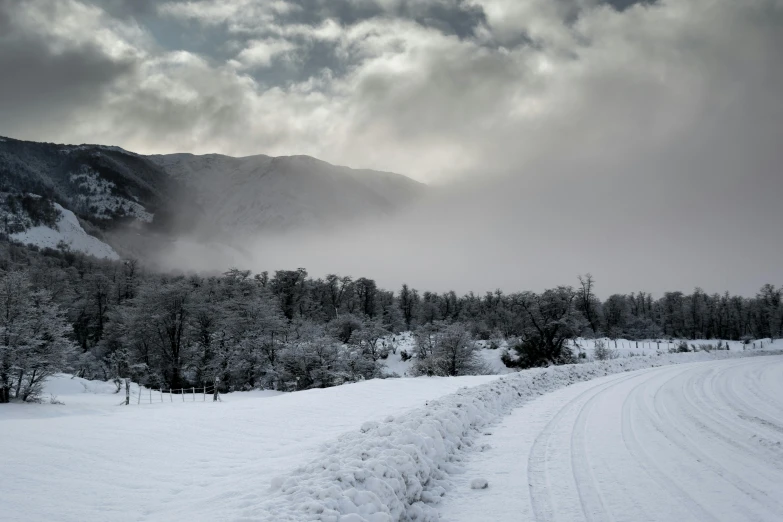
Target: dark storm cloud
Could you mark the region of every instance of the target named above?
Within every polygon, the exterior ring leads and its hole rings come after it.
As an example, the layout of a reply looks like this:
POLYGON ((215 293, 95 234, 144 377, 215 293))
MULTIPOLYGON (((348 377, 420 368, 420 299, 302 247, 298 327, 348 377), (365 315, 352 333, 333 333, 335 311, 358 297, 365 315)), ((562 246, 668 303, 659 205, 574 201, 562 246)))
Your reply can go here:
POLYGON ((281 23, 294 23, 317 24, 326 19, 333 19, 344 25, 351 25, 370 18, 382 16, 412 20, 427 27, 433 27, 447 34, 454 34, 460 37, 468 37, 472 35, 476 27, 486 20, 482 8, 464 0, 441 0, 430 2, 424 2, 413 0, 402 0, 395 2, 379 2, 370 0, 359 2, 352 0, 291 0, 291 4, 298 7, 280 17, 281 23))
POLYGON ((157 2, 156 0, 90 0, 93 4, 100 7, 113 16, 122 17, 134 17, 145 18, 151 15, 154 15, 157 2))
POLYGON ((605 0, 605 2, 620 11, 624 10, 635 5, 650 5, 654 4, 659 0, 605 0))
POLYGON ((15 130, 27 132, 39 131, 48 124, 76 114, 81 108, 91 106, 99 102, 108 86, 133 70, 134 60, 110 58, 100 49, 88 43, 66 48, 52 49, 50 41, 25 31, 13 22, 14 11, 20 4, 9 0, 0 2, 0 68, 3 72, 3 79, 0 83, 0 112, 3 122, 3 131, 10 134, 15 130))
POLYGON ((778 0, 670 0, 666 2, 579 0, 419 0, 350 1, 346 0, 137 2, 114 0, 0 0, 0 66, 5 74, 0 84, 0 134, 50 141, 106 142, 141 152, 310 154, 335 163, 389 170, 450 184, 441 199, 381 227, 330 238, 266 239, 257 247, 248 239, 252 267, 279 268, 306 266, 313 272, 371 273, 389 287, 405 280, 421 288, 448 289, 535 288, 570 282, 575 273, 592 271, 606 291, 702 287, 750 293, 763 282, 780 282, 778 227, 783 220, 782 97, 783 8, 778 0), (357 237, 367 238, 366 255, 345 260, 357 237))
POLYGON ((0 0, 0 34, 6 34, 10 32, 11 26, 11 16, 9 11, 9 7, 12 1, 13 0, 0 0))

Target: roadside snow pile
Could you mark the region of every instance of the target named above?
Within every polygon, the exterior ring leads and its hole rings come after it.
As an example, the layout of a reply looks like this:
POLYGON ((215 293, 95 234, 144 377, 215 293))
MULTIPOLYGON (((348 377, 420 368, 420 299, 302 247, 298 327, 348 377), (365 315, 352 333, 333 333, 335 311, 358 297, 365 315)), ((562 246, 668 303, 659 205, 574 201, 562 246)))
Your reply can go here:
POLYGON ((55 203, 56 209, 61 213, 54 229, 46 226, 36 226, 22 232, 11 234, 11 239, 26 244, 31 244, 43 248, 57 249, 62 243, 72 250, 101 258, 115 260, 119 259, 119 255, 109 245, 86 233, 79 222, 77 217, 70 211, 55 203))
POLYGON ((570 384, 612 374, 667 365, 718 360, 747 356, 779 354, 783 352, 757 352, 735 353, 725 352, 669 354, 653 357, 636 357, 537 369, 516 373, 470 389, 466 388, 397 417, 388 417, 382 422, 366 422, 359 431, 346 434, 324 447, 322 457, 299 469, 287 477, 279 477, 272 481, 272 488, 276 493, 261 507, 264 520, 289 521, 313 520, 335 522, 438 521, 435 505, 450 486, 449 475, 461 472, 462 449, 471 447, 484 426, 533 398, 570 384))

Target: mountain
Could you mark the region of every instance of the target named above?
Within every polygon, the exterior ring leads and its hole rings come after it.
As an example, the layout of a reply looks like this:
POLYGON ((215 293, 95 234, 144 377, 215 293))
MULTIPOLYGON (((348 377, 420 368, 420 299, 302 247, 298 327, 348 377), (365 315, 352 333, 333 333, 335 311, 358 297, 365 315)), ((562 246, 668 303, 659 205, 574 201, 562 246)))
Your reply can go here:
MULTIPOLYGON (((53 231, 47 237, 55 237, 62 222, 62 209, 71 212, 85 233, 105 241, 119 252, 137 253, 153 239, 156 248, 162 248, 169 241, 185 236, 223 240, 266 231, 289 231, 306 228, 331 229, 353 221, 389 217, 424 194, 427 186, 399 174, 335 166, 308 156, 273 157, 262 155, 237 158, 215 154, 202 155, 176 154, 144 156, 117 147, 98 145, 65 145, 0 138, 0 217, 5 222, 4 237, 19 240, 32 227, 45 227, 53 231)), ((42 237, 40 230, 32 237, 42 237)))
POLYGON ((262 230, 288 230, 304 227, 331 228, 345 222, 376 217, 389 216, 421 195, 426 186, 402 175, 369 170, 360 170, 336 166, 308 156, 273 157, 262 155, 237 158, 213 154, 200 156, 188 154, 147 156, 154 163, 163 169, 177 182, 185 186, 197 198, 193 201, 202 211, 199 222, 194 225, 198 230, 208 232, 244 234, 262 230))
POLYGON ((22 141, 0 137, 0 191, 11 194, 34 194, 56 202, 73 212, 81 219, 102 230, 109 230, 122 224, 139 223, 172 231, 176 229, 168 211, 184 191, 165 171, 144 157, 119 148, 96 145, 63 145, 22 141))

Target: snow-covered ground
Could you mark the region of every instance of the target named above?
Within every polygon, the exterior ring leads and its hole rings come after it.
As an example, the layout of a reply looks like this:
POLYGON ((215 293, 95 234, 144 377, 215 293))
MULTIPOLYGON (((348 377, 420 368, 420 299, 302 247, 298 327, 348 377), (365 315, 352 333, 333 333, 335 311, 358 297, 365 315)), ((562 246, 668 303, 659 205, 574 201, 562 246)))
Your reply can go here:
MULTIPOLYGON (((596 342, 601 340, 613 353, 613 357, 621 358, 667 354, 682 342, 686 342, 690 351, 714 351, 719 342, 722 350, 737 352, 756 349, 783 349, 783 340, 759 339, 746 344, 740 341, 710 340, 654 339, 636 340, 600 338, 594 339, 579 338, 569 343, 569 347, 576 356, 582 351, 589 360, 593 359, 596 342)), ((415 341, 411 332, 404 332, 385 339, 388 346, 395 345, 397 350, 382 361, 387 375, 408 376, 415 359, 402 360, 402 353, 415 354, 415 341)), ((497 347, 491 349, 489 341, 477 341, 479 351, 489 373, 501 375, 517 371, 506 367, 500 357, 509 349, 508 341, 496 341, 497 347)))
POLYGON ((609 521, 783 521, 783 356, 678 365, 613 375, 570 386, 540 398, 514 411, 477 441, 484 451, 471 455, 454 488, 444 497, 440 511, 442 521, 609 521), (471 490, 470 481, 479 476, 490 484, 487 490, 471 490))
POLYGON ((261 507, 268 496, 273 480, 319 457, 319 447, 346 432, 357 431, 364 424, 400 414, 462 388, 492 381, 497 376, 374 380, 327 389, 283 394, 264 392, 235 393, 222 396, 222 402, 174 402, 121 406, 123 395, 115 395, 113 383, 98 383, 61 375, 47 385, 46 398, 51 394, 65 405, 39 404, 13 404, 0 406, 0 502, 0 518, 3 522, 41 520, 74 521, 111 521, 238 520, 245 511, 261 507))
POLYGON ((60 212, 60 216, 54 228, 43 226, 32 227, 22 232, 11 234, 11 239, 26 244, 31 244, 40 247, 57 249, 59 244, 63 243, 72 250, 95 256, 99 258, 116 260, 120 258, 112 247, 96 238, 86 233, 79 222, 77 217, 70 211, 55 203, 56 209, 60 212))
MULTIPOLYGON (((783 520, 783 474, 783 356, 750 349, 744 353, 722 351, 630 357, 607 361, 538 369, 501 376, 386 379, 295 393, 255 392, 227 394, 221 402, 164 402, 124 406, 112 383, 97 383, 60 375, 47 384, 47 392, 66 404, 13 404, 0 407, 0 464, 0 520, 136 520, 222 520, 371 522, 457 520, 783 520), (488 481, 488 489, 470 489, 480 478, 488 481)), ((131 390, 145 398, 150 390, 131 390)))
POLYGON ((682 339, 665 339, 667 338, 636 340, 600 338, 592 339, 579 338, 569 344, 574 353, 584 352, 590 358, 594 352, 596 341, 603 341, 606 347, 615 352, 620 357, 627 357, 645 355, 652 355, 668 353, 670 349, 674 349, 682 342, 686 343, 690 351, 714 350, 716 346, 720 343, 722 350, 727 348, 731 351, 743 351, 749 349, 783 349, 783 338, 775 341, 768 339, 758 339, 746 344, 741 341, 732 341, 709 339, 686 340, 682 339))

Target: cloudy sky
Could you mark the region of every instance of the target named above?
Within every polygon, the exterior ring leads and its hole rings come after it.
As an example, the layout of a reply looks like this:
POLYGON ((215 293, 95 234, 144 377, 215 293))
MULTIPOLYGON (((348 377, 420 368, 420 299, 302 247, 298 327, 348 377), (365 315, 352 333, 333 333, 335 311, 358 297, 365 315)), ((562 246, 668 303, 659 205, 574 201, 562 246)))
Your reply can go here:
MULTIPOLYGON (((759 283, 781 278, 780 260, 783 255, 783 0, 230 0, 212 1, 92 0, 0 0, 0 135, 54 142, 115 144, 142 153, 309 154, 337 164, 396 171, 429 183, 463 182, 474 201, 493 210, 476 210, 470 230, 502 229, 507 243, 520 245, 509 256, 540 250, 549 262, 580 259, 542 277, 593 269, 620 285, 657 286, 656 271, 666 269, 670 287, 701 285, 747 291, 759 283), (633 268, 608 261, 635 251, 633 268)), ((534 284, 514 277, 509 264, 505 284, 534 284)))

